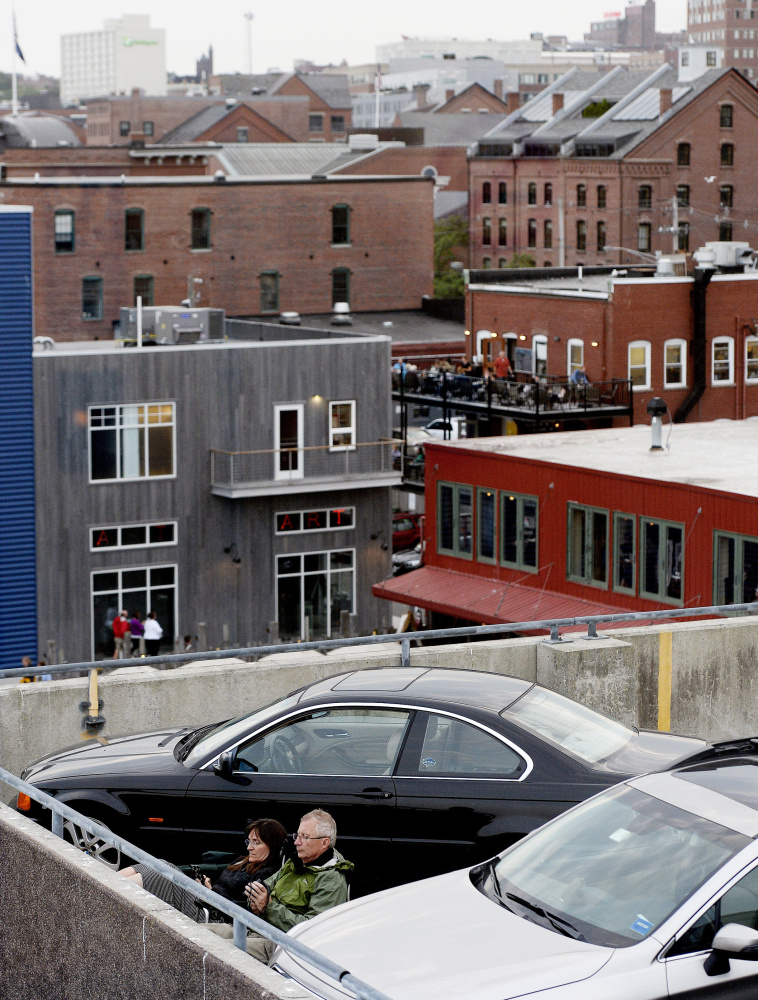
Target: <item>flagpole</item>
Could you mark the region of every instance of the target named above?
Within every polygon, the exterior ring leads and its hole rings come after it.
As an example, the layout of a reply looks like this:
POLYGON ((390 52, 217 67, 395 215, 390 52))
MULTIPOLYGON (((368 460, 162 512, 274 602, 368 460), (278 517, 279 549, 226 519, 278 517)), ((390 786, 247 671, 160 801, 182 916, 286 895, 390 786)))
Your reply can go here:
POLYGON ((374 124, 375 128, 379 128, 380 118, 380 70, 378 65, 375 75, 375 109, 374 124))

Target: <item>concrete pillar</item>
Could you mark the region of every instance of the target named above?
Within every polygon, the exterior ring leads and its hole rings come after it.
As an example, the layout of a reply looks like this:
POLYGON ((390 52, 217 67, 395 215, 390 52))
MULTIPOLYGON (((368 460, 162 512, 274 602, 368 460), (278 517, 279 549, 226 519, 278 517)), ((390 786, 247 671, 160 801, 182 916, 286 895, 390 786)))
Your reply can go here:
POLYGON ((52 639, 48 639, 46 644, 47 652, 46 656, 47 664, 50 665, 58 663, 56 648, 56 640, 52 639))
POLYGON ((207 640, 207 626, 205 622, 198 622, 197 629, 197 651, 207 651, 208 647, 207 640))

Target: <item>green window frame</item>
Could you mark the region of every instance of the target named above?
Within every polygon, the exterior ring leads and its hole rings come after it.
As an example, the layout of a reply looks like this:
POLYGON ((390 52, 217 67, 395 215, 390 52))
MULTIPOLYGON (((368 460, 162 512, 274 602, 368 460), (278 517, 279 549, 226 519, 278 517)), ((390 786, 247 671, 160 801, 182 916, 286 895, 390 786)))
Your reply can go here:
POLYGON ((627 594, 636 594, 637 529, 637 515, 620 512, 614 512, 613 517, 613 576, 612 585, 614 591, 627 594))
POLYGON ((130 208, 125 210, 124 218, 125 228, 125 242, 124 246, 126 251, 144 251, 144 210, 137 208, 130 208))
POLYGON ((493 564, 497 563, 497 490, 478 486, 477 491, 476 522, 477 550, 477 561, 493 564))
POLYGON ((154 279, 153 275, 142 274, 134 276, 133 283, 133 304, 136 308, 137 302, 137 297, 141 295, 143 307, 152 307, 154 304, 154 279))
POLYGON ((500 497, 500 564, 507 567, 533 573, 538 573, 539 531, 539 502, 537 496, 525 495, 501 490, 500 497))
POLYGON ((683 606, 685 557, 684 546, 684 524, 641 516, 639 520, 639 596, 648 599, 676 606, 683 606))
POLYGON ((331 242, 333 246, 349 246, 351 242, 350 222, 351 210, 350 206, 346 204, 336 204, 331 208, 332 224, 332 238, 331 242))
POLYGON ((758 588, 758 538, 725 531, 715 530, 713 534, 713 603, 721 605, 748 603, 755 601, 758 588))
POLYGON ((604 589, 608 588, 608 545, 609 511, 605 509, 573 503, 568 503, 567 520, 567 539, 566 576, 568 580, 604 589))
POLYGON ((82 319, 86 321, 102 320, 103 316, 103 279, 98 276, 87 276, 82 279, 82 319))
POLYGON ((438 553, 469 560, 473 559, 473 518, 474 486, 439 481, 437 493, 437 549, 438 553))
POLYGON ((75 214, 73 210, 67 209, 55 210, 54 217, 54 247, 55 253, 73 253, 75 249, 75 214))

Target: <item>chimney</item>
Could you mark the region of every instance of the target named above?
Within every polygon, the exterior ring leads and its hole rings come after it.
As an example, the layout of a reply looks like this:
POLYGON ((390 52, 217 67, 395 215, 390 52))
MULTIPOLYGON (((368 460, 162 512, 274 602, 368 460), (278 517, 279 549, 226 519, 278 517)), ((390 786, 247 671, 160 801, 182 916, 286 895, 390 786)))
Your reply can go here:
POLYGON ((414 97, 419 108, 427 105, 427 95, 430 85, 428 84, 416 84, 413 88, 414 97))
POLYGON ((554 92, 552 95, 552 111, 553 115, 555 115, 564 108, 564 94, 559 92, 554 92))
POLYGON ((446 102, 451 101, 455 95, 455 89, 446 89, 445 94, 445 98, 446 102))
POLYGON ((666 114, 665 113, 672 108, 672 88, 660 88, 660 115, 666 114))
POLYGON ((510 114, 516 111, 520 108, 520 93, 517 91, 508 91, 506 95, 507 112, 510 114))
POLYGON ((494 79, 494 93, 496 97, 502 101, 503 99, 503 79, 494 79))

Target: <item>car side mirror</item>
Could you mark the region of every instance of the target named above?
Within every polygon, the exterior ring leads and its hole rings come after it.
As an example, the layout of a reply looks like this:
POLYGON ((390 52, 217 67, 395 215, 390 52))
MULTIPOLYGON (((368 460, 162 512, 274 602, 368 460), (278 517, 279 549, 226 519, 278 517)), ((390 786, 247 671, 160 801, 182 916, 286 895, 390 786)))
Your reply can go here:
POLYGON ((214 772, 219 776, 225 778, 230 778, 233 773, 233 768, 234 754, 232 750, 228 750, 220 754, 212 766, 214 772))
POLYGON ((758 961, 758 931, 741 924, 731 923, 723 926, 714 937, 711 953, 705 961, 704 970, 708 976, 723 975, 730 971, 730 958, 752 961, 758 961))

